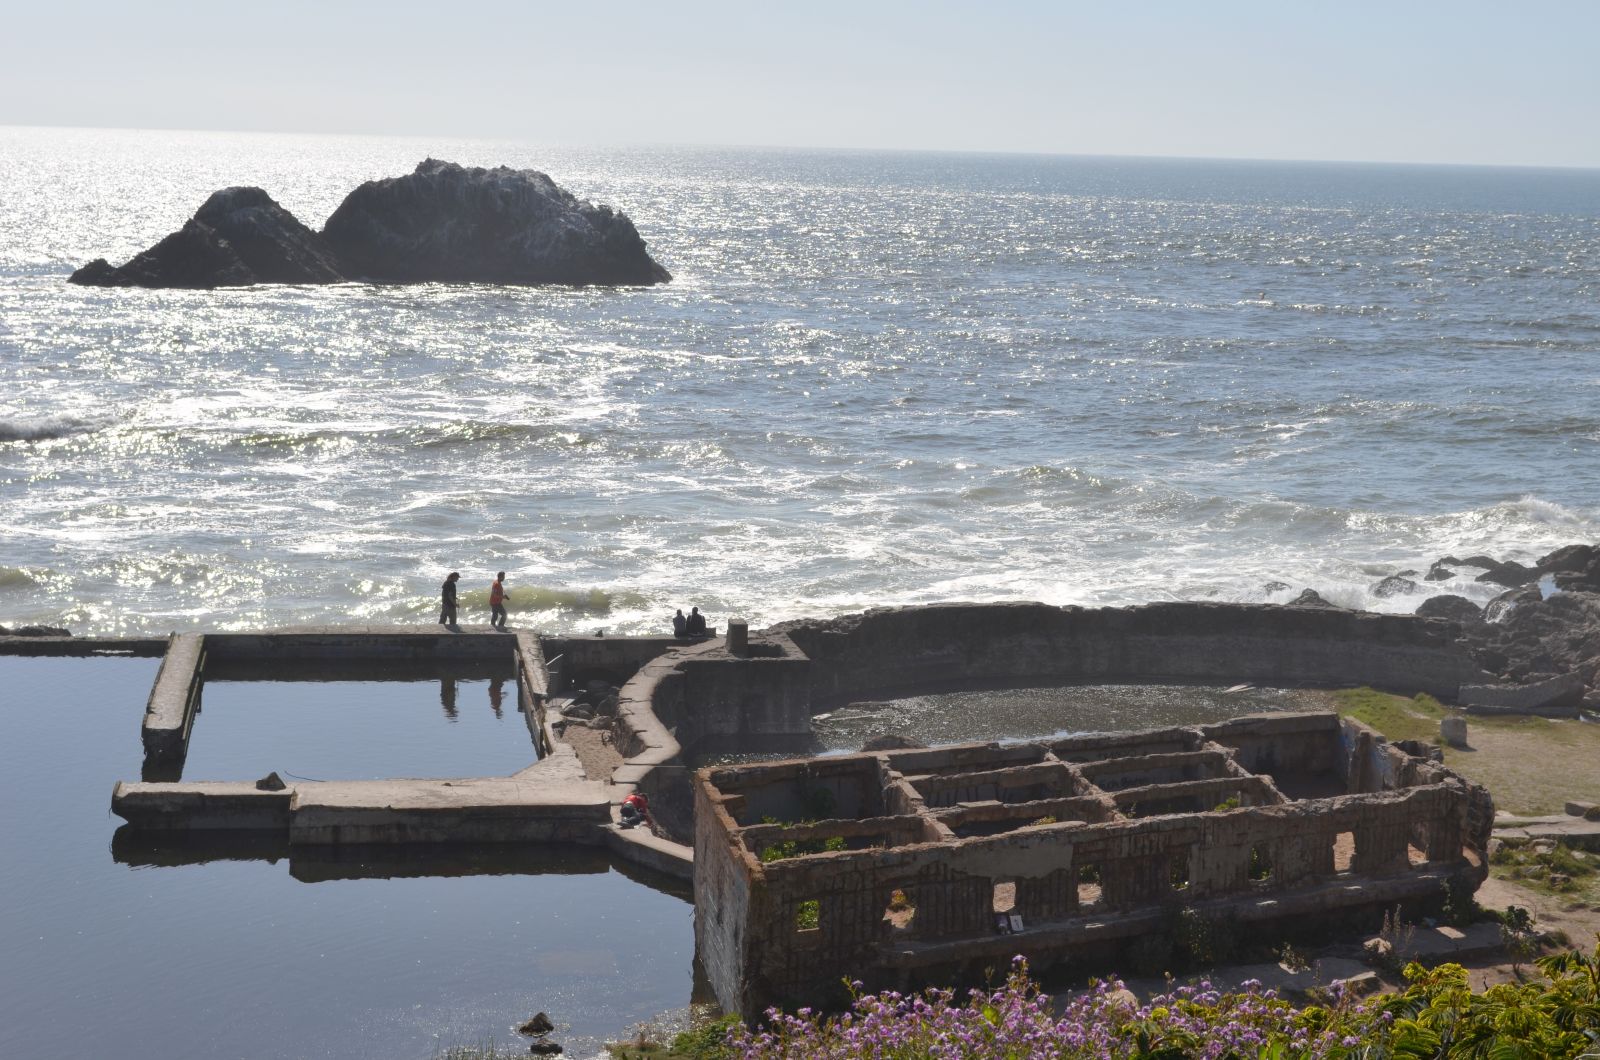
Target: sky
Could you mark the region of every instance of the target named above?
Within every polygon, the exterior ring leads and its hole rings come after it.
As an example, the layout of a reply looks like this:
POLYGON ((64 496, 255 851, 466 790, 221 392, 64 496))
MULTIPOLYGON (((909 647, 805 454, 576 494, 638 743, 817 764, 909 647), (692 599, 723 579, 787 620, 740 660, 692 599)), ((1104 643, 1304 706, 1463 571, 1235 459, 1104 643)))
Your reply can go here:
POLYGON ((288 0, 264 4, 98 0, 0 0, 0 124, 482 137, 546 144, 703 144, 1577 166, 1600 167, 1600 2, 1581 0, 1259 2, 1207 0, 888 2, 670 0, 592 3, 288 0))

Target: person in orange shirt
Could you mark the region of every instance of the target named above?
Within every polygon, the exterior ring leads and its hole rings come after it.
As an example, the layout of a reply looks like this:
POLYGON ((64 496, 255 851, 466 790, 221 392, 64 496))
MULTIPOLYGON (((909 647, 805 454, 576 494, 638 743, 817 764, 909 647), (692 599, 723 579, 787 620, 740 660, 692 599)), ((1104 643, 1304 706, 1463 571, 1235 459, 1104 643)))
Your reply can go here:
POLYGON ((491 587, 489 599, 491 611, 491 627, 501 631, 506 630, 507 613, 504 605, 507 598, 503 583, 505 576, 505 571, 500 571, 491 587))

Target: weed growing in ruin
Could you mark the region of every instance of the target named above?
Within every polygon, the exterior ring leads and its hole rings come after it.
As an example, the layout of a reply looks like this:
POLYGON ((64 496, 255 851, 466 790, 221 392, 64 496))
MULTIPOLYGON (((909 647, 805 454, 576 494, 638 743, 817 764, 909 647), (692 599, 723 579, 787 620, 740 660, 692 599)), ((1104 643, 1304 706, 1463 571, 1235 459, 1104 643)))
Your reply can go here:
POLYGON ((1286 941, 1275 951, 1274 955, 1280 965, 1291 972, 1296 973, 1310 971, 1311 963, 1305 953, 1286 941))
MULTIPOLYGON (((759 852, 759 859, 765 864, 801 855, 848 850, 847 840, 841 836, 820 838, 783 840, 765 847, 759 852)), ((814 824, 814 821, 782 822, 770 816, 762 818, 762 823, 792 827, 814 824)))
POLYGON ((1496 876, 1526 884, 1534 889, 1554 894, 1572 894, 1584 889, 1598 871, 1595 856, 1560 843, 1545 847, 1536 847, 1531 844, 1511 844, 1502 842, 1491 856, 1490 861, 1496 876))

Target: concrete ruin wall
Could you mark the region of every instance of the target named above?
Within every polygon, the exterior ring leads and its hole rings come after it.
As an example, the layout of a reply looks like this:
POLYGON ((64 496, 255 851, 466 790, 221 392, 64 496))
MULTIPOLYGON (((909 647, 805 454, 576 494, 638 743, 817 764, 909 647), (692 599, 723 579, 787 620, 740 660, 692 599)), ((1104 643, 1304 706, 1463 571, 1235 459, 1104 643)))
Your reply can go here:
POLYGON ((1402 753, 1365 728, 1330 714, 1257 716, 1208 727, 1013 746, 979 745, 700 770, 695 781, 696 934, 701 960, 724 1007, 750 1016, 769 1004, 834 1004, 841 977, 900 987, 961 978, 1025 953, 1039 968, 1057 960, 1119 953, 1118 944, 1159 929, 1174 906, 1278 928, 1347 915, 1372 918, 1398 902, 1437 900, 1447 886, 1473 888, 1484 878, 1492 806, 1486 793, 1434 763, 1402 753), (1244 765, 1270 763, 1286 778, 1303 766, 1348 787, 1338 796, 1296 800, 1244 765), (995 922, 996 885, 1011 887, 1024 932, 999 935, 995 922), (908 925, 885 916, 897 891, 915 907, 908 925), (799 853, 770 860, 784 842, 796 842, 799 853), (800 928, 802 911, 815 917, 816 927, 800 928))
POLYGON ((1406 616, 1321 608, 1179 602, 1120 608, 1055 607, 1042 604, 949 604, 878 610, 833 619, 785 623, 774 629, 789 636, 812 661, 812 686, 815 710, 855 699, 985 685, 1139 680, 1246 681, 1268 684, 1342 687, 1362 684, 1412 693, 1424 691, 1453 702, 1461 685, 1485 679, 1447 624, 1406 616))

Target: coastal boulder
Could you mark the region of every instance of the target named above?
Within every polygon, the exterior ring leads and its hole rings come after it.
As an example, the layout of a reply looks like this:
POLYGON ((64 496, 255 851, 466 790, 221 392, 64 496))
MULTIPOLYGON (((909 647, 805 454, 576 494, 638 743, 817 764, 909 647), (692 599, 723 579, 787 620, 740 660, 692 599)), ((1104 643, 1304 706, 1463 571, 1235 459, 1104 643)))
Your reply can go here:
POLYGON ((1375 597, 1386 598, 1398 595, 1410 595, 1419 591, 1420 587, 1418 583, 1403 575, 1399 574, 1389 576, 1372 586, 1371 591, 1375 597))
POLYGON ((118 268, 99 258, 73 273, 69 282, 86 285, 203 289, 261 283, 316 284, 339 282, 345 279, 333 254, 319 235, 307 228, 259 187, 233 187, 214 192, 182 228, 118 268))
POLYGON ((1328 601, 1313 589, 1307 588, 1301 592, 1298 596, 1289 602, 1288 606, 1339 609, 1338 606, 1328 601))
POLYGON ((627 215, 577 199, 541 172, 500 167, 486 169, 427 159, 410 175, 366 182, 349 194, 328 220, 322 234, 352 275, 380 282, 473 282, 511 284, 652 284, 669 281, 671 275, 648 255, 645 244, 627 215))
POLYGON ((1477 577, 1476 581, 1495 584, 1510 588, 1521 586, 1537 579, 1540 573, 1537 569, 1529 568, 1515 561, 1506 561, 1488 569, 1477 577))
POLYGON ((1419 605, 1415 612, 1418 616, 1446 620, 1459 623, 1479 622, 1483 621, 1483 610, 1477 604, 1462 596, 1445 594, 1428 598, 1419 605))

